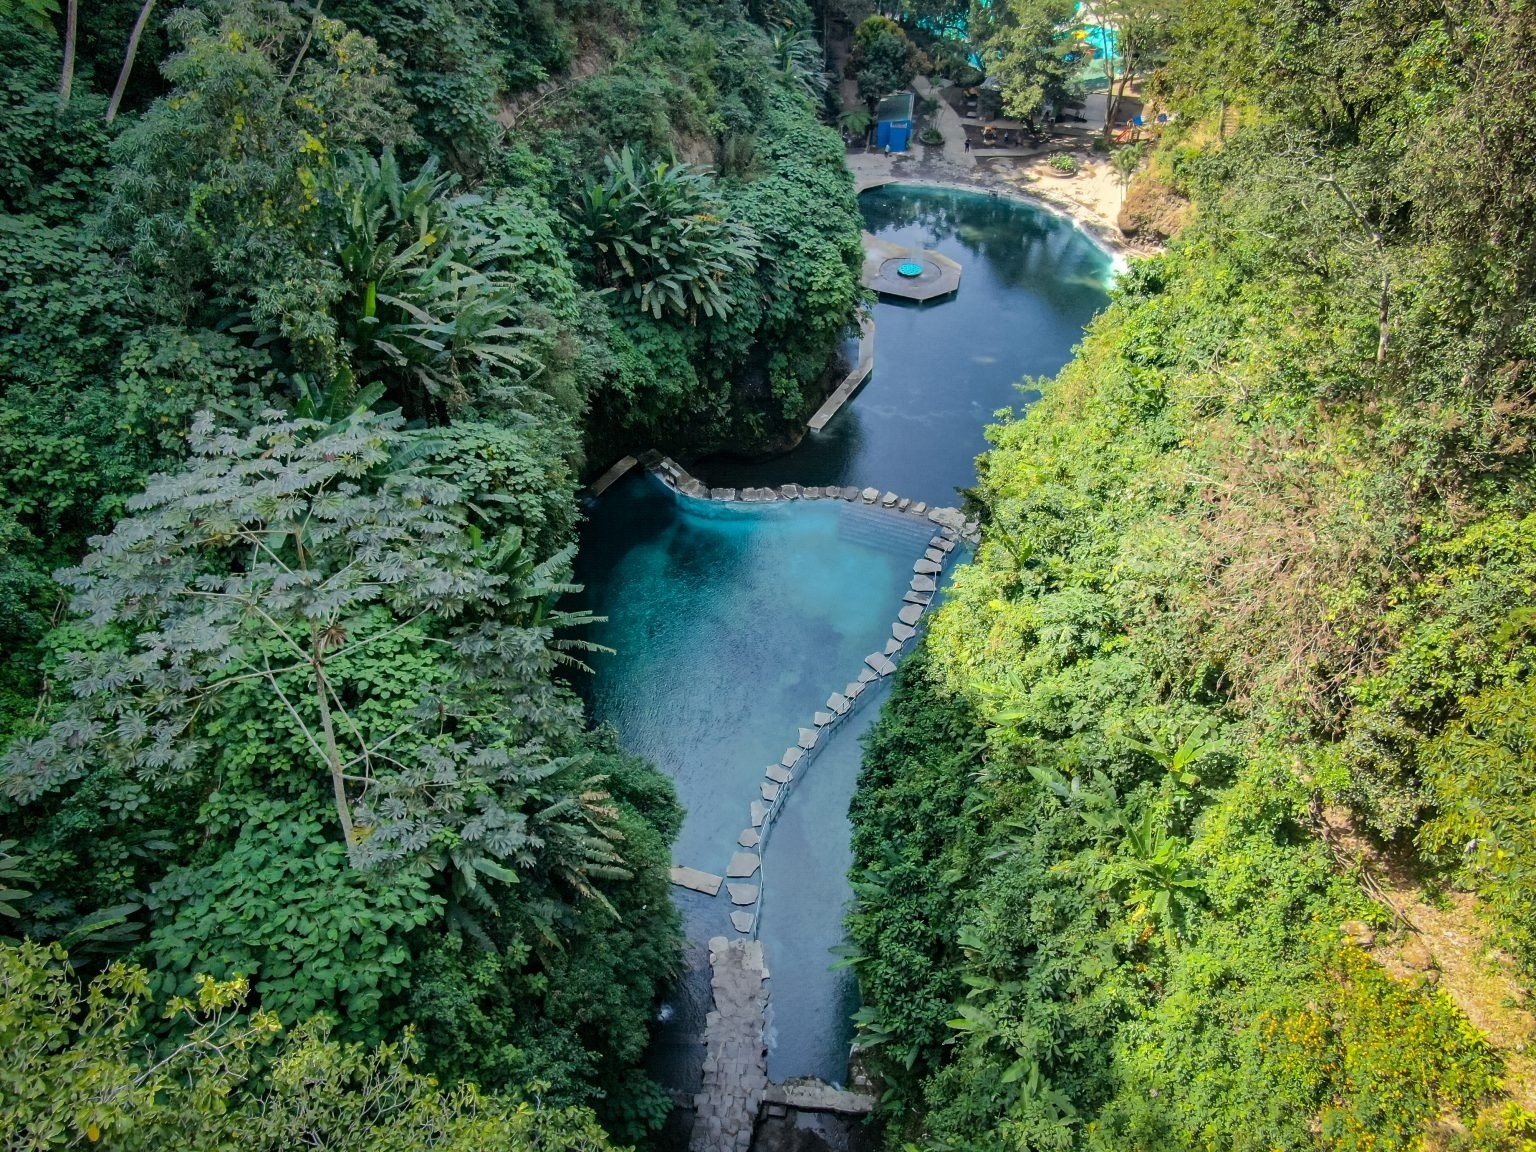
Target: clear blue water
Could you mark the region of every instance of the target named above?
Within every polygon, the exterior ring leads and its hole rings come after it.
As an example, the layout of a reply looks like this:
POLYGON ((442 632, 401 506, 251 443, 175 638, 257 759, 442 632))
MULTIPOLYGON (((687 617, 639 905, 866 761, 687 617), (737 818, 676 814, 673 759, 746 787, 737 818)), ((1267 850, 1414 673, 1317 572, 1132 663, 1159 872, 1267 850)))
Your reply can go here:
MULTIPOLYGON (((724 505, 678 497, 650 476, 636 472, 590 504, 577 565, 586 607, 609 618, 590 637, 617 650, 592 661, 596 674, 586 685, 594 720, 614 725, 627 749, 650 758, 675 779, 687 816, 673 855, 678 863, 723 874, 768 764, 775 763, 832 692, 856 677, 866 653, 881 649, 932 525, 840 501, 724 505)), ((983 428, 998 409, 1029 402, 1014 384, 1024 377, 1054 374, 1069 357, 1085 323, 1104 302, 1111 262, 1068 223, 1016 202, 948 190, 894 187, 863 195, 867 228, 901 243, 943 251, 966 267, 957 297, 925 306, 877 304, 875 376, 827 428, 784 457, 762 464, 709 461, 694 469, 706 482, 725 485, 870 484, 932 503, 950 503, 975 480, 974 457, 984 449, 983 428)), ((856 991, 850 974, 830 971, 850 890, 848 803, 857 779, 860 735, 877 716, 881 685, 823 747, 796 784, 764 848, 760 932, 770 970, 770 1077, 843 1080, 856 991)), ((727 894, 711 898, 677 889, 693 966, 672 997, 652 1051, 651 1070, 669 1087, 689 1093, 697 1086, 704 1015, 710 1004, 701 943, 729 931, 727 894)))
POLYGON ((692 469, 707 483, 726 486, 768 485, 791 481, 803 484, 873 486, 934 504, 956 504, 956 491, 975 484, 975 457, 985 450, 984 429, 997 410, 1029 402, 1016 386, 1024 377, 1053 376, 1070 357, 1087 321, 1103 306, 1112 261, 1067 220, 1005 198, 949 189, 895 185, 866 192, 859 198, 868 230, 897 244, 938 251, 962 263, 961 287, 953 297, 920 305, 885 299, 875 305, 875 356, 873 376, 822 432, 810 432, 792 454, 760 464, 708 459, 692 469))

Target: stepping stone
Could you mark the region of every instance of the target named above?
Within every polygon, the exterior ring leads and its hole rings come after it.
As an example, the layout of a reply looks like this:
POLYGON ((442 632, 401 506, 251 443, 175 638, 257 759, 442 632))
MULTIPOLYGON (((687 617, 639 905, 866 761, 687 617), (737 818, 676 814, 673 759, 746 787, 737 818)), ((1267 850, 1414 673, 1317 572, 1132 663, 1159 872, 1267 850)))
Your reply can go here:
POLYGON ((939 549, 930 547, 925 552, 925 558, 935 563, 942 565, 945 557, 945 552, 939 549))
POLYGON ((910 586, 913 591, 931 593, 936 591, 936 583, 930 576, 918 575, 911 580, 910 586))
POLYGON ((908 624, 898 622, 892 625, 892 634, 895 640, 901 643, 905 643, 916 635, 916 629, 908 624))
POLYGON ((785 499, 799 499, 802 493, 799 486, 792 483, 787 483, 780 486, 779 495, 785 499))
POLYGON ((883 507, 890 508, 895 506, 899 498, 894 492, 886 491, 880 500, 883 507))
POLYGON ((843 715, 848 712, 850 705, 849 700, 842 694, 835 692, 829 696, 826 706, 838 715, 843 715))
POLYGON ((957 509, 946 507, 930 509, 928 517, 931 522, 937 523, 958 533, 959 529, 964 525, 965 519, 962 513, 957 509))
POLYGON ((733 928, 739 933, 745 934, 751 932, 755 924, 755 916, 751 913, 740 911, 730 913, 730 918, 733 928))
POLYGON ((760 783, 760 789, 762 800, 770 804, 776 801, 780 794, 782 785, 765 781, 760 783))
POLYGON ((756 847, 760 841, 760 833, 754 828, 747 828, 742 831, 737 839, 740 846, 749 848, 756 847))
MULTIPOLYGON (((869 667, 866 667, 859 672, 858 681, 861 685, 865 685, 879 678, 877 674, 869 667)), ((881 654, 877 653, 872 655, 882 658, 881 654)))
POLYGON ((726 886, 731 902, 738 906, 749 906, 756 903, 759 895, 759 889, 757 885, 732 883, 726 886))
POLYGON ((905 512, 909 507, 911 502, 909 498, 902 497, 897 503, 898 510, 905 512))
POLYGON ((798 732, 798 744, 801 749, 808 750, 814 748, 818 740, 819 734, 815 728, 800 728, 798 732))
MULTIPOLYGON (((888 657, 892 656, 899 652, 902 646, 902 642, 894 638, 887 641, 884 648, 884 654, 888 657)), ((893 625, 893 627, 900 627, 900 625, 893 625)))
POLYGON ((847 685, 844 690, 844 694, 852 700, 861 695, 866 687, 867 681, 860 680, 847 685))
POLYGON ((787 768, 794 768, 800 761, 803 757, 803 751, 797 747, 787 749, 781 759, 781 764, 787 768))
POLYGON ((760 857, 754 852, 738 852, 733 855, 729 863, 726 874, 729 878, 749 878, 757 873, 760 866, 760 857))
POLYGON ((923 614, 924 606, 920 603, 907 603, 898 611, 898 618, 904 625, 915 625, 923 614))
POLYGON ((879 653, 874 653, 865 658, 866 665, 880 676, 887 676, 895 672, 896 668, 887 656, 879 653))
POLYGON ((820 488, 803 488, 800 496, 804 499, 811 500, 820 499, 822 494, 820 488))
POLYGON ((933 598, 932 593, 909 590, 903 597, 904 602, 908 605, 915 605, 920 607, 924 607, 930 604, 933 598))
POLYGON ((912 504, 909 510, 912 514, 920 516, 927 512, 927 506, 925 502, 918 501, 912 504))
POLYGON ((951 525, 946 524, 940 528, 940 535, 952 541, 956 539, 958 535, 957 530, 951 525))
POLYGON ((941 536, 935 536, 929 542, 929 547, 938 549, 947 554, 952 551, 955 546, 955 541, 941 536))
POLYGON ((840 488, 839 494, 842 499, 846 501, 853 501, 858 497, 859 493, 858 488, 851 486, 840 488))
POLYGON ((860 495, 865 503, 870 504, 874 503, 880 496, 879 490, 873 487, 866 487, 860 495))
POLYGON ((671 883, 711 896, 717 895, 723 878, 690 867, 674 866, 670 870, 671 883))
POLYGON ((733 488, 714 488, 710 490, 710 497, 713 500, 726 501, 734 501, 736 498, 736 490, 733 488))
POLYGON ((930 560, 926 559, 918 559, 913 566, 913 570, 916 574, 923 575, 934 575, 939 574, 942 570, 941 565, 930 560))
POLYGON ((814 715, 814 723, 819 727, 824 727, 833 723, 835 718, 833 714, 822 711, 817 711, 814 715))
POLYGON ((769 780, 777 784, 788 784, 793 778, 793 772, 779 765, 772 765, 767 768, 765 774, 769 780))
POLYGON ((764 823, 768 809, 766 805, 760 800, 754 800, 751 805, 751 823, 754 828, 760 828, 764 823))

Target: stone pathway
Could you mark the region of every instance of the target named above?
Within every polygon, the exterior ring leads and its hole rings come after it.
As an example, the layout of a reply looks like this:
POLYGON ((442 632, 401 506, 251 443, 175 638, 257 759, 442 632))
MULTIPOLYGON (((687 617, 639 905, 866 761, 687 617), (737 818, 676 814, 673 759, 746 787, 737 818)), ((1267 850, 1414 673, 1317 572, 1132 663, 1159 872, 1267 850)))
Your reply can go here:
POLYGON ((943 153, 944 162, 962 172, 968 172, 977 166, 976 157, 964 149, 965 134, 961 118, 952 106, 940 96, 927 77, 914 77, 913 87, 919 98, 936 100, 939 105, 938 111, 931 116, 932 123, 944 136, 943 153))
POLYGON ((758 1111, 768 1085, 763 1029, 767 995, 764 983, 768 976, 760 941, 732 941, 722 936, 709 940, 709 952, 714 1009, 706 1018, 705 1042, 707 1053, 703 1066, 703 1082, 695 1100, 696 1114, 689 1146, 690 1152, 748 1152, 758 1111))

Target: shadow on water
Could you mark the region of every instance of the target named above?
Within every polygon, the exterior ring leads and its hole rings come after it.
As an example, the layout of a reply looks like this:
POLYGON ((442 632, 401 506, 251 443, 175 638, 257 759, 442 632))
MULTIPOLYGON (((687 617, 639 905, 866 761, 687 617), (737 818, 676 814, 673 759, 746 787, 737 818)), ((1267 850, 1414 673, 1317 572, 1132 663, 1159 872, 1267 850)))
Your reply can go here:
MULTIPOLYGON (((628 477, 590 505, 577 562, 585 606, 609 619, 589 637, 617 650, 593 660, 596 675, 583 685, 594 720, 616 727, 626 748, 651 759, 673 778, 687 813, 674 853, 677 862, 722 875, 764 774, 829 695, 855 677, 866 653, 880 649, 932 525, 839 501, 731 505, 681 499, 644 474, 628 477)), ((830 426, 784 457, 762 464, 709 461, 695 470, 710 485, 852 484, 946 505, 975 481, 974 457, 985 448, 983 429, 999 408, 1025 406, 1040 395, 1014 387, 1022 378, 1053 375, 1069 357, 1089 318, 1105 303, 1110 261, 1067 222, 1017 202, 958 191, 894 186, 866 193, 861 200, 868 229, 897 243, 940 250, 966 266, 959 294, 941 303, 876 305, 876 371, 830 426)), ((830 970, 850 889, 851 844, 847 812, 859 769, 861 733, 875 720, 883 689, 876 689, 798 780, 765 849, 760 928, 771 976, 769 1072, 775 1081, 808 1074, 843 1081, 856 988, 849 974, 830 970)), ((680 1100, 698 1089, 709 984, 703 943, 729 931, 729 901, 676 890, 690 945, 690 968, 664 1009, 649 1056, 649 1070, 680 1100)))

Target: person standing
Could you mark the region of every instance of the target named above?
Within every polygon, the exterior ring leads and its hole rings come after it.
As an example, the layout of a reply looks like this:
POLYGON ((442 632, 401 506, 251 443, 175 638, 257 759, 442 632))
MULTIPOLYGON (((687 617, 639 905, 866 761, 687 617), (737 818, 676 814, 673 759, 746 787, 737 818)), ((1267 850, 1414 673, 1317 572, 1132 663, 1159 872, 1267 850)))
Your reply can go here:
POLYGON ((968 154, 971 150, 971 143, 968 133, 964 140, 964 151, 968 154))

